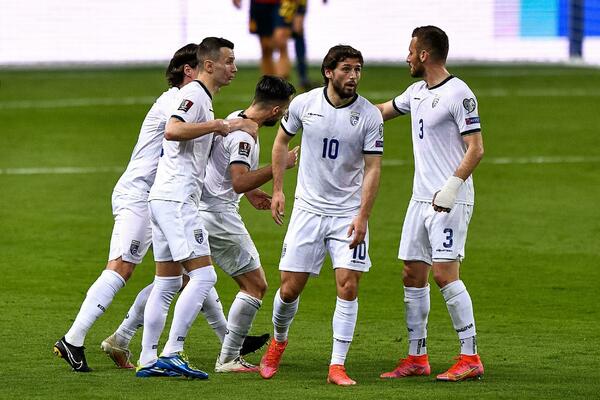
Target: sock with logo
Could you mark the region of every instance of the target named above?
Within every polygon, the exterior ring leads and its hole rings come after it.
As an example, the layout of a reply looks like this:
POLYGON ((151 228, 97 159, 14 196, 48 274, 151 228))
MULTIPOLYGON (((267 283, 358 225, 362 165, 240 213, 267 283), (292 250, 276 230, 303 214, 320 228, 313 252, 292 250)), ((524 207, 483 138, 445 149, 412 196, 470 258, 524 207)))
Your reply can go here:
POLYGON ((141 290, 136 297, 125 318, 115 332, 116 341, 119 346, 127 348, 132 338, 138 329, 143 326, 144 320, 144 310, 149 296, 153 287, 152 283, 141 290))
POLYGON ((144 312, 144 327, 142 339, 142 349, 140 354, 139 365, 145 367, 153 365, 157 359, 157 350, 159 340, 165 325, 170 305, 174 297, 180 289, 182 284, 182 276, 168 277, 163 277, 155 276, 154 285, 147 300, 144 312))
POLYGON ((193 270, 188 273, 190 280, 179 296, 174 309, 174 314, 169 335, 169 338, 161 355, 167 356, 172 356, 178 352, 183 351, 185 339, 190 328, 197 316, 210 290, 215 284, 217 280, 217 276, 213 266, 210 265, 193 270))
POLYGON ((331 360, 330 364, 344 364, 351 342, 352 342, 358 313, 358 302, 357 298, 351 301, 345 300, 337 297, 336 306, 333 318, 333 347, 331 360))
POLYGON ((274 339, 278 342, 285 342, 287 339, 290 326, 298 309, 299 298, 290 303, 284 303, 280 296, 280 291, 279 288, 275 295, 273 307, 273 315, 272 320, 274 327, 274 339))
POLYGON ((250 330, 255 317, 262 304, 261 300, 243 292, 238 292, 229 312, 227 320, 227 332, 223 342, 219 359, 222 364, 228 362, 239 356, 241 348, 245 338, 250 330))
POLYGON ((470 355, 477 354, 476 341, 475 337, 476 333, 472 302, 469 294, 464 284, 461 280, 457 280, 441 288, 441 292, 445 300, 454 328, 458 334, 459 339, 461 342, 461 353, 470 355), (462 352, 467 350, 467 353, 462 352))
POLYGON ((409 355, 417 356, 427 354, 426 342, 427 332, 427 324, 430 307, 430 286, 428 285, 422 288, 410 287, 404 287, 404 298, 406 323, 408 332, 409 350, 409 355))
POLYGON ((224 314, 223 307, 216 289, 213 287, 209 292, 202 306, 201 312, 210 326, 222 344, 227 330, 227 320, 224 314))
POLYGON ((111 270, 105 269, 89 289, 74 322, 69 330, 65 335, 65 339, 69 344, 79 347, 83 345, 87 333, 96 320, 104 313, 111 303, 116 294, 125 284, 125 280, 116 272, 111 270))

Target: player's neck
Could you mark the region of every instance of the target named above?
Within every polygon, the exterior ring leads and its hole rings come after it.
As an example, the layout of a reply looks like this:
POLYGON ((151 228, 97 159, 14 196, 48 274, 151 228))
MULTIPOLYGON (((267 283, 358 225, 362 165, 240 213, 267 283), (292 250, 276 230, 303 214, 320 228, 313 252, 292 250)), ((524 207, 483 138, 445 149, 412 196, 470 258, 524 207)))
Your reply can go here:
POLYGON ((354 96, 347 98, 341 98, 333 88, 331 84, 329 84, 326 90, 327 98, 331 104, 332 105, 337 108, 343 107, 354 100, 356 96, 354 96))
POLYGON ((218 93, 220 89, 220 85, 219 85, 214 81, 210 75, 200 73, 196 79, 196 80, 200 81, 203 85, 210 93, 213 98, 216 93, 218 93))
POLYGON ((447 70, 444 65, 439 65, 441 66, 436 66, 428 68, 424 76, 424 80, 429 88, 436 86, 441 83, 451 75, 447 70))
POLYGON ((259 127, 263 127, 262 126, 266 120, 264 113, 262 113, 260 109, 259 109, 253 105, 250 105, 243 113, 245 117, 252 120, 257 123, 259 127))

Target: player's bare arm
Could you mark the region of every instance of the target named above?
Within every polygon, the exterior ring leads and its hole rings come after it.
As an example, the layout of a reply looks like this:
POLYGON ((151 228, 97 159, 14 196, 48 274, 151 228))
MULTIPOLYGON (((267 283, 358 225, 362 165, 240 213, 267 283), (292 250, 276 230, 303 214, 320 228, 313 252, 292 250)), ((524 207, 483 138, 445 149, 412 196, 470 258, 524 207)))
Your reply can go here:
POLYGON ((377 104, 376 107, 378 108, 382 115, 384 121, 395 118, 396 117, 400 115, 402 115, 394 108, 393 104, 393 100, 391 100, 385 103, 377 104))
MULTIPOLYGON (((233 188, 236 193, 245 193, 251 190, 258 188, 273 178, 273 174, 271 165, 255 170, 250 170, 247 165, 239 163, 230 164, 230 173, 232 180, 232 184, 233 188)), ((287 157, 286 169, 292 168, 296 165, 299 146, 297 146, 288 152, 287 157)))
POLYGON ((381 157, 374 155, 364 155, 365 169, 363 180, 361 199, 361 204, 358 215, 354 218, 348 230, 348 236, 354 235, 353 239, 349 246, 352 250, 364 241, 367 230, 368 220, 378 192, 380 178, 381 164, 381 157))
POLYGON ((442 212, 449 212, 454 204, 458 191, 463 182, 471 175, 483 157, 484 151, 483 142, 481 132, 475 132, 475 133, 463 136, 463 140, 467 146, 467 150, 459 166, 454 173, 448 180, 442 189, 435 194, 432 200, 432 204, 435 211, 442 212))
POLYGON ((285 197, 283 191, 283 176, 287 165, 288 145, 292 138, 293 137, 289 135, 280 127, 274 142, 272 150, 272 163, 273 187, 273 196, 271 204, 271 210, 274 221, 279 225, 283 225, 283 220, 285 208, 285 197))
POLYGON ((240 119, 226 120, 220 119, 196 123, 188 123, 172 116, 167 123, 165 130, 165 139, 173 141, 181 141, 194 139, 208 134, 213 133, 220 135, 225 136, 230 132, 234 130, 242 130, 248 133, 255 138, 258 130, 258 125, 253 120, 238 118, 240 119))

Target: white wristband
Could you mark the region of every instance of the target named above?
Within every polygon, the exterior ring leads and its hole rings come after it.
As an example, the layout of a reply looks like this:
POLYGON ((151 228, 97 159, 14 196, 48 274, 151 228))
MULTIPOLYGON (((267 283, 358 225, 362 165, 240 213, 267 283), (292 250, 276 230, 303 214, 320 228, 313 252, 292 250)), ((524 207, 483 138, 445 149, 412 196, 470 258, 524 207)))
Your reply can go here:
POLYGON ((450 176, 444 185, 435 197, 434 205, 445 208, 451 209, 454 204, 460 187, 464 181, 460 178, 455 176, 450 176))

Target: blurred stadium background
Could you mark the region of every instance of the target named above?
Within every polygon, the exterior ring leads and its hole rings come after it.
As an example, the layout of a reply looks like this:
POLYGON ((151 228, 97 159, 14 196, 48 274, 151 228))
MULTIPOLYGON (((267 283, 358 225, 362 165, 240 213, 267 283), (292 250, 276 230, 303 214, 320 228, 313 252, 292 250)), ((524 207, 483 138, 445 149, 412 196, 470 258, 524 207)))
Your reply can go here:
MULTIPOLYGON (((451 38, 450 61, 506 61, 563 62, 575 59, 582 63, 600 65, 600 0, 469 0, 457 1, 435 0, 330 0, 324 5, 321 0, 310 0, 306 23, 309 59, 317 63, 332 44, 349 43, 362 50, 368 61, 402 61, 406 52, 405 40, 415 26, 431 24, 441 26, 451 38)), ((259 53, 258 40, 247 33, 249 0, 243 0, 243 10, 236 10, 229 0, 210 1, 194 0, 134 0, 124 1, 30 0, 25 8, 21 2, 2 0, 0 4, 0 65, 13 65, 47 63, 117 63, 130 62, 143 63, 169 60, 174 49, 190 42, 197 42, 206 36, 220 36, 228 38, 236 44, 236 55, 240 61, 256 61, 259 53)))

